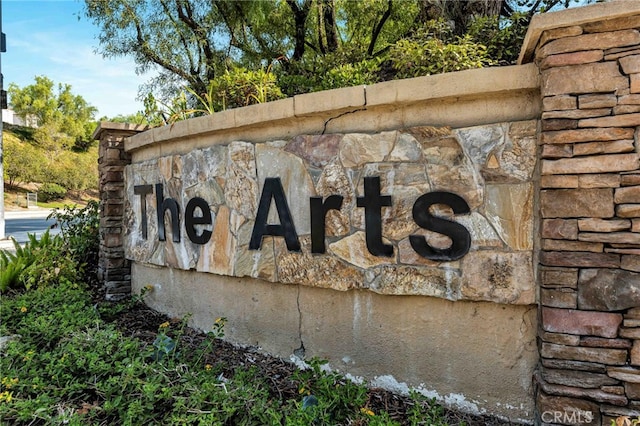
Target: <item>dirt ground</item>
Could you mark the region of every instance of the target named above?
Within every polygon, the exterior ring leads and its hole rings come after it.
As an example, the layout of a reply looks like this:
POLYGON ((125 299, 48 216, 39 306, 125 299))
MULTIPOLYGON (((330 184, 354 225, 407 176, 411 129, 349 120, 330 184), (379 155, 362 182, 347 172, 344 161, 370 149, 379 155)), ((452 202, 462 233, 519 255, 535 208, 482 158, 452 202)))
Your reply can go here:
MULTIPOLYGON (((293 373, 296 368, 292 363, 270 356, 251 347, 238 347, 222 340, 217 340, 209 354, 204 357, 201 363, 221 366, 225 377, 231 377, 235 369, 252 366, 256 367, 257 375, 264 379, 266 383, 270 383, 270 391, 274 397, 282 399, 299 399, 298 391, 299 385, 293 378, 293 373)), ((156 337, 159 325, 166 321, 172 321, 167 317, 149 308, 139 301, 131 309, 116 316, 113 320, 124 334, 141 340, 144 345, 151 345, 156 337)), ((408 425, 407 412, 414 402, 405 396, 395 394, 379 388, 371 388, 368 393, 369 402, 368 407, 375 411, 385 410, 392 418, 404 425, 408 425)), ((471 426, 480 426, 509 425, 513 423, 486 416, 475 416, 451 410, 445 410, 448 424, 453 425, 465 424, 471 426)), ((187 327, 178 345, 183 348, 183 353, 194 353, 206 336, 202 333, 187 327)))

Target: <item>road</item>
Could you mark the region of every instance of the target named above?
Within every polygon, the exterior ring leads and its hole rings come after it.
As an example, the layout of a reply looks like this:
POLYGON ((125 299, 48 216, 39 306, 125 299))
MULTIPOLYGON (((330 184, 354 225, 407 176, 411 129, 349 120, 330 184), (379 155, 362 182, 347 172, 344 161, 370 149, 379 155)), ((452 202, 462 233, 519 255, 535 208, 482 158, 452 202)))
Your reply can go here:
MULTIPOLYGON (((6 240, 0 240, 0 249, 13 249, 13 245, 9 237, 15 238, 18 243, 22 244, 28 241, 28 234, 35 234, 38 238, 52 226, 56 221, 52 219, 48 220, 46 219, 50 212, 50 210, 41 210, 12 212, 14 211, 5 212, 5 230, 6 240)), ((58 227, 50 230, 51 234, 56 234, 60 232, 58 227)))

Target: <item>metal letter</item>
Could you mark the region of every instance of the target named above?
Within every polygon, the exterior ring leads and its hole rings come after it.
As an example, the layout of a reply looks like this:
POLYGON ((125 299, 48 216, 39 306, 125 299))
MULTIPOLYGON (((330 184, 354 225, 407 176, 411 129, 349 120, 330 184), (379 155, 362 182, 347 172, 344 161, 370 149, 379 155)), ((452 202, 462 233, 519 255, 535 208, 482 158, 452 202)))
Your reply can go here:
POLYGON ((288 251, 300 251, 300 245, 298 237, 280 179, 281 178, 266 178, 265 181, 249 245, 249 250, 258 250, 261 246, 263 236, 267 235, 276 236, 284 236, 288 251), (280 223, 279 225, 272 224, 268 224, 267 221, 272 199, 274 199, 280 223))
POLYGON ((144 239, 147 239, 148 232, 147 213, 146 195, 153 193, 153 186, 149 184, 150 185, 138 185, 134 186, 134 195, 140 195, 141 209, 141 221, 142 235, 144 239))
POLYGON ((196 244, 206 244, 210 239, 212 235, 212 231, 204 229, 199 236, 196 231, 195 225, 211 225, 212 221, 211 212, 208 203, 203 198, 195 197, 190 199, 185 208, 185 226, 187 235, 192 242, 196 244), (197 207, 202 211, 202 216, 197 217, 193 215, 197 207))
POLYGON ((180 242, 179 206, 176 200, 171 198, 164 199, 163 188, 163 184, 156 184, 156 197, 157 207, 158 229, 158 237, 160 241, 166 241, 165 230, 165 213, 168 209, 170 213, 170 218, 172 233, 172 241, 177 243, 180 242))
POLYGON ((429 230, 448 236, 452 241, 451 247, 444 249, 440 249, 432 247, 428 244, 424 236, 416 235, 409 236, 411 247, 420 255, 426 258, 437 261, 448 261, 460 259, 469 252, 471 241, 471 237, 469 232, 463 225, 446 219, 433 216, 429 210, 432 205, 439 204, 444 204, 450 206, 455 214, 462 214, 470 212, 469 206, 463 198, 455 194, 448 192, 430 192, 419 197, 414 204, 412 212, 414 221, 422 228, 429 230))
POLYGON ((325 253, 326 219, 326 215, 330 209, 338 210, 341 208, 343 200, 343 196, 339 195, 331 195, 323 202, 322 197, 310 197, 311 239, 312 246, 310 251, 313 253, 325 253))
POLYGON ((376 256, 380 256, 389 257, 393 255, 393 245, 383 244, 382 237, 382 229, 381 208, 387 206, 392 206, 391 196, 382 196, 380 193, 380 177, 364 177, 364 197, 357 197, 357 207, 365 207, 365 226, 366 244, 370 253, 376 256))

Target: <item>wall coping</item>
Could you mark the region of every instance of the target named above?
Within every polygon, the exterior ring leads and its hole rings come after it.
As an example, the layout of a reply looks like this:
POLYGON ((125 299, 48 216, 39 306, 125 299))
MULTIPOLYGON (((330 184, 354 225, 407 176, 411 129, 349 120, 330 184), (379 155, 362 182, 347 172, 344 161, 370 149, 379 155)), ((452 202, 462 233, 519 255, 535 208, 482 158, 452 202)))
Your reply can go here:
POLYGON ((574 26, 595 22, 615 19, 640 14, 640 2, 634 1, 617 0, 604 3, 600 3, 576 8, 566 9, 561 11, 538 14, 533 17, 525 37, 517 64, 524 64, 532 62, 537 45, 543 32, 552 29, 574 26))
POLYGON ((468 70, 408 79, 388 81, 368 86, 357 86, 304 94, 281 100, 218 112, 214 114, 190 119, 143 132, 126 139, 125 150, 130 152, 168 141, 203 136, 226 130, 274 125, 302 117, 329 118, 353 111, 373 109, 390 105, 397 107, 414 104, 448 100, 471 99, 492 94, 539 90, 539 72, 534 64, 468 70))
POLYGON ((92 135, 93 140, 98 140, 101 138, 103 131, 111 131, 132 133, 137 133, 142 132, 148 129, 147 125, 128 123, 119 123, 113 122, 103 121, 98 123, 98 125, 92 135))

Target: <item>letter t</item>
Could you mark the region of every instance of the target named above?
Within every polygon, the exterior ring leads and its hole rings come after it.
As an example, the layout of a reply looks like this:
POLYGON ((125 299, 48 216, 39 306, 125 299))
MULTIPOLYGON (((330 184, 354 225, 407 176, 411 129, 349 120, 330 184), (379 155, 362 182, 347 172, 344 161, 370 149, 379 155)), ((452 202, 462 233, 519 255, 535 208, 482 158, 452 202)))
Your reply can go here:
POLYGON ((147 211, 146 196, 153 193, 153 185, 135 185, 134 188, 134 195, 140 195, 141 209, 141 225, 142 235, 144 239, 147 239, 148 233, 147 215, 147 211))
POLYGON ((366 244, 370 253, 376 256, 380 256, 389 257, 393 255, 393 245, 383 244, 382 237, 382 227, 381 208, 387 206, 392 206, 391 196, 386 195, 382 196, 380 193, 380 177, 364 177, 364 197, 357 197, 357 207, 365 207, 365 222, 366 244))

